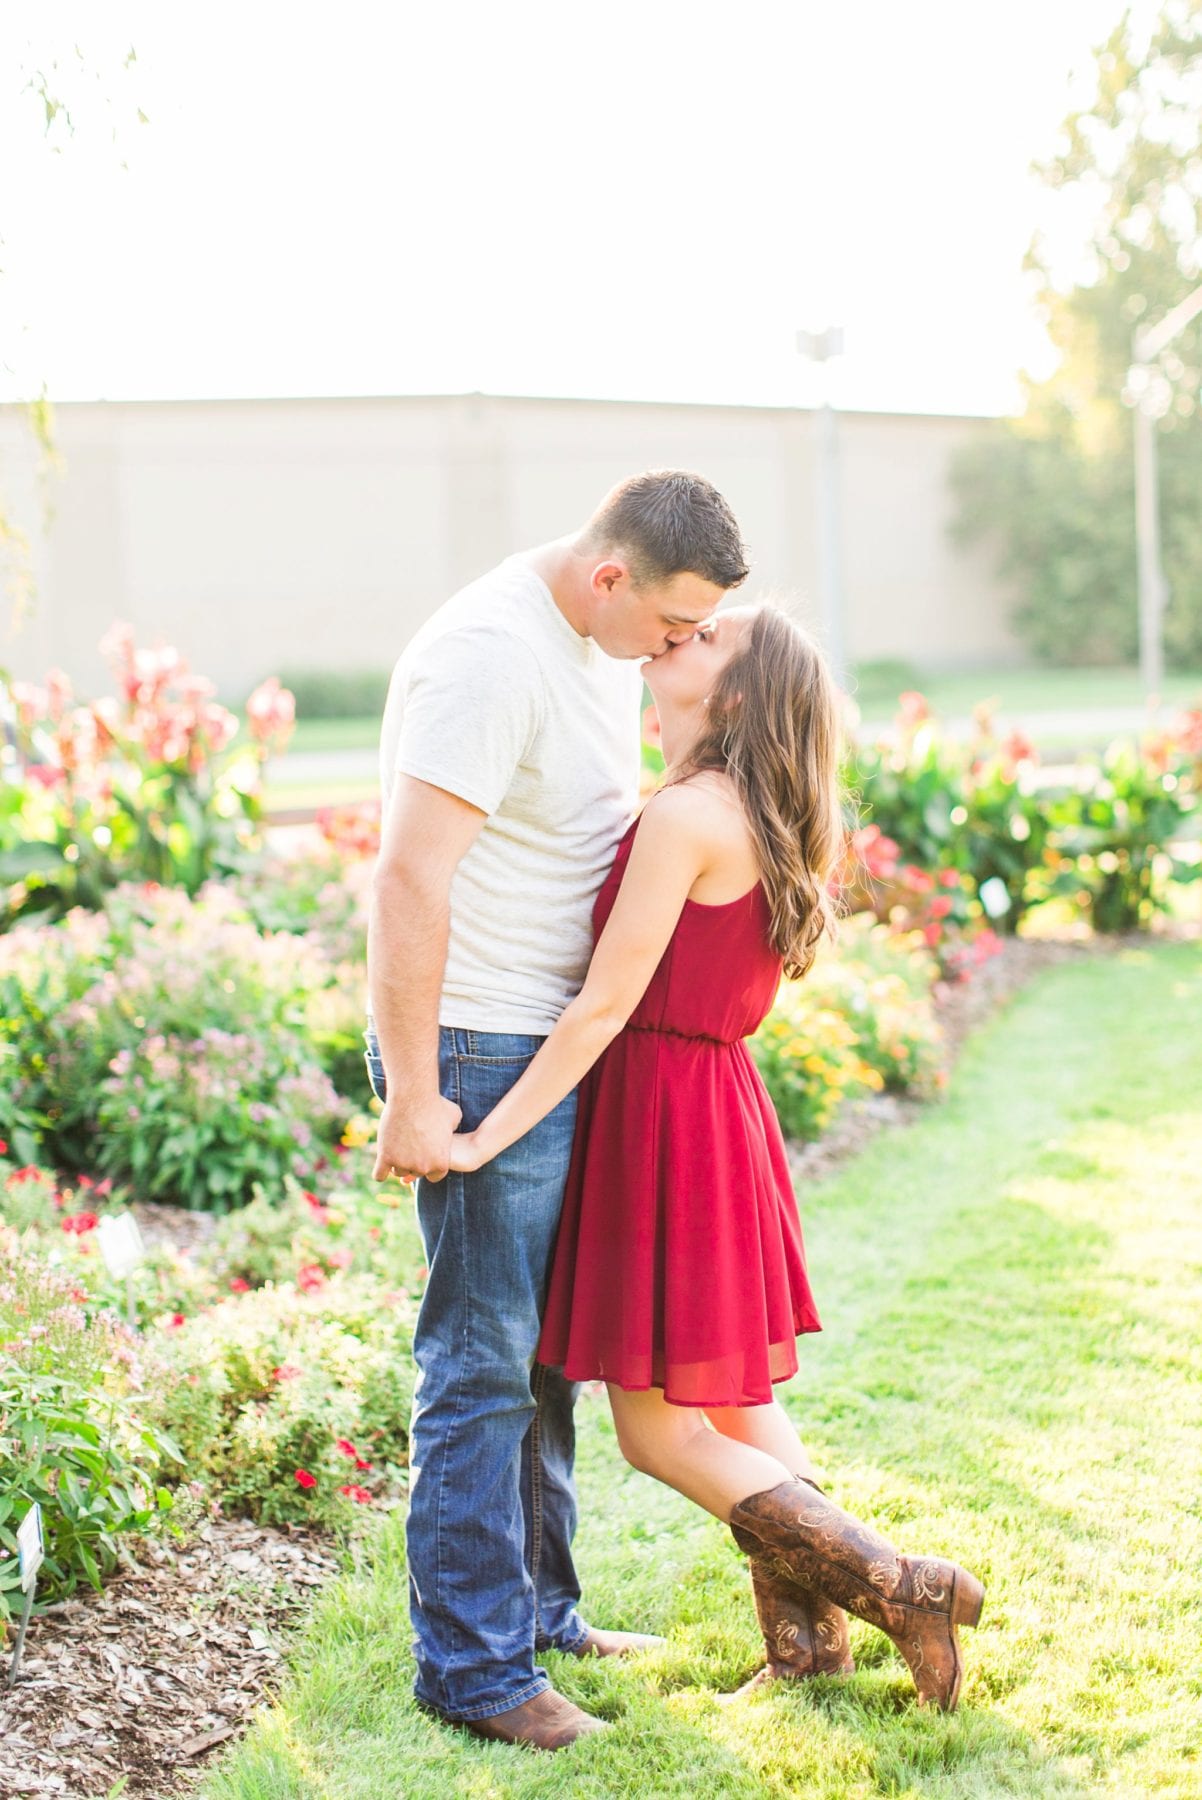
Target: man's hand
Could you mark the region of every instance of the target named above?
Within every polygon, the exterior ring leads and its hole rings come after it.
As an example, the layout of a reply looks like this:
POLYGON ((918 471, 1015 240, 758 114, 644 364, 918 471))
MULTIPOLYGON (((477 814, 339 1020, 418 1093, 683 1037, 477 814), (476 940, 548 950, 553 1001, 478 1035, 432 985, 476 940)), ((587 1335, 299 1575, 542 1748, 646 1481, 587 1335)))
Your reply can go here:
POLYGON ((462 1117, 461 1107, 439 1095, 420 1107, 407 1106, 389 1096, 380 1118, 377 1137, 377 1154, 372 1178, 381 1183, 396 1174, 404 1182, 412 1182, 420 1177, 435 1182, 442 1180, 450 1167, 452 1136, 462 1117))

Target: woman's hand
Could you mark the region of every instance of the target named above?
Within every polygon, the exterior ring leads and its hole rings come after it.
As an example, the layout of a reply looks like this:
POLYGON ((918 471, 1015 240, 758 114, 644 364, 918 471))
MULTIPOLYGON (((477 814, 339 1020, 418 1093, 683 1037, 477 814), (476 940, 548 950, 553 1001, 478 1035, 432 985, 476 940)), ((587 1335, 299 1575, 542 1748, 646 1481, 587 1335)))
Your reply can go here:
POLYGON ((475 1172, 490 1159, 482 1150, 477 1140, 477 1133, 454 1133, 450 1140, 450 1153, 449 1170, 453 1172, 475 1172))

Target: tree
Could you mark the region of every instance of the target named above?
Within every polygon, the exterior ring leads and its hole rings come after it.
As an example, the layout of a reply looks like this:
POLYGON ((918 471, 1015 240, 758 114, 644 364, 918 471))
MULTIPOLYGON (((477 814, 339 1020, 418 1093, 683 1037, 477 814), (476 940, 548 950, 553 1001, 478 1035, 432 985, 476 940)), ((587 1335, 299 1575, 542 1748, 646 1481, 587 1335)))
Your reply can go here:
MULTIPOLYGON (((1027 384, 1025 413, 990 430, 960 456, 951 474, 960 509, 953 530, 960 541, 987 539, 996 545, 1000 570, 1016 588, 1015 624, 1037 656, 1049 661, 1113 663, 1134 661, 1137 639, 1131 400, 1127 382, 1133 331, 1162 317, 1202 280, 1202 0, 1166 0, 1152 24, 1141 31, 1128 11, 1095 55, 1096 88, 1090 106, 1067 117, 1056 152, 1038 171, 1063 208, 1090 204, 1093 222, 1075 280, 1065 281, 1046 235, 1033 241, 1026 264, 1040 280, 1040 299, 1061 362, 1050 380, 1027 384)), ((1161 355, 1152 375, 1152 398, 1160 417, 1163 555, 1171 596, 1165 624, 1167 654, 1179 666, 1202 665, 1202 319, 1161 355)))

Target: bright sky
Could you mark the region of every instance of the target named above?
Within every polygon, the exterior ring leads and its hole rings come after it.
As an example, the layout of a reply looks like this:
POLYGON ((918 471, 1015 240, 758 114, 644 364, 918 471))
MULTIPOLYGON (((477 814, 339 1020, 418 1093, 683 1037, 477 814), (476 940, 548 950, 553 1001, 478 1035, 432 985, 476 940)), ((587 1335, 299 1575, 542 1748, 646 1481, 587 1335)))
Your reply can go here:
POLYGON ((0 210, 4 397, 46 386, 59 399, 465 391, 788 404, 816 399, 818 374, 796 356, 795 329, 842 322, 847 346, 832 387, 840 404, 881 410, 995 412, 1016 404, 1018 368, 1050 366, 1021 261, 1035 225, 1050 222, 1068 253, 1075 237, 1028 169, 1050 149, 1095 45, 1121 14, 1123 0, 910 0, 399 0, 386 3, 222 0, 188 8, 138 0, 7 0, 0 21, 0 210), (43 138, 35 96, 18 96, 13 66, 44 67, 64 57, 77 131, 43 138))

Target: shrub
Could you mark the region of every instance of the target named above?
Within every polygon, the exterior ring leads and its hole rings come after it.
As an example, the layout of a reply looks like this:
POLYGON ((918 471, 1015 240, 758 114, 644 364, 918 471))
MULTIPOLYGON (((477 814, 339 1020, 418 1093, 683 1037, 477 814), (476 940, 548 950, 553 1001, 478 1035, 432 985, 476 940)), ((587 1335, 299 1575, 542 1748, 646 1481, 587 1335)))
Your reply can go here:
POLYGON ((886 1090, 930 1093, 939 1084, 942 1038, 930 994, 940 969, 918 933, 897 934, 868 915, 859 915, 841 924, 838 952, 820 958, 808 978, 815 1001, 837 1011, 854 1030, 856 1051, 862 1063, 879 1075, 886 1090))
POLYGON ((1101 931, 1136 930, 1147 926, 1155 914, 1167 909, 1169 881, 1190 882, 1202 876, 1202 869, 1170 854, 1169 846, 1180 836, 1196 806, 1196 783, 1187 736, 1168 734, 1137 745, 1119 740, 1108 747, 1099 766, 1079 765, 1075 786, 1051 805, 1056 872, 1051 885, 1052 892, 1070 895, 1101 931))
POLYGON ((294 696, 297 716, 303 719, 350 718, 380 717, 386 701, 391 671, 386 669, 344 670, 295 668, 281 671, 281 680, 294 696))
POLYGON ((131 1332, 106 1311, 92 1311, 69 1272, 54 1270, 20 1246, 15 1233, 0 1226, 4 1269, 0 1285, 0 1545, 8 1554, 0 1560, 0 1614, 20 1609, 15 1529, 31 1502, 42 1504, 47 1556, 38 1585, 46 1600, 72 1592, 82 1577, 97 1589, 117 1564, 122 1536, 154 1530, 173 1509, 172 1495, 158 1481, 180 1461, 176 1445, 154 1420, 147 1389, 161 1386, 161 1370, 131 1332))
POLYGON ((182 1450, 189 1475, 204 1480, 229 1511, 272 1523, 338 1521, 357 1501, 384 1494, 404 1478, 412 1368, 409 1350, 414 1310, 406 1293, 383 1290, 377 1281, 337 1277, 304 1287, 289 1283, 231 1296, 164 1335, 165 1355, 174 1373, 164 1398, 165 1417, 182 1450))
POLYGON ((196 891, 211 875, 233 869, 255 841, 263 763, 270 749, 283 745, 292 726, 292 697, 273 679, 261 685, 247 702, 249 741, 235 745, 239 720, 215 700, 212 683, 190 673, 176 650, 137 648, 130 626, 115 625, 102 644, 117 677, 118 694, 80 705, 62 671, 51 670, 44 687, 0 681, 0 710, 15 721, 18 760, 0 769, 0 922, 41 911, 57 917, 75 905, 98 907, 108 889, 125 880, 152 880, 196 891))
POLYGON ((314 1055, 308 1036, 308 1012, 330 976, 317 948, 290 934, 260 937, 231 896, 215 886, 195 902, 172 890, 118 890, 104 914, 73 913, 58 926, 22 927, 0 939, 0 1030, 17 1062, 17 1104, 35 1121, 46 1159, 65 1169, 95 1168, 145 1197, 222 1210, 245 1199, 256 1181, 278 1188, 288 1173, 310 1182, 325 1163, 348 1110, 314 1055))
POLYGON ((843 922, 837 947, 826 946, 804 981, 783 983, 773 1008, 750 1045, 787 1135, 811 1140, 826 1130, 847 1096, 881 1089, 931 1091, 942 1082, 938 1059, 941 1038, 930 995, 939 968, 916 934, 900 936, 865 915, 843 922))
POLYGON ((413 1284, 418 1262, 410 1204, 399 1188, 374 1183, 365 1165, 361 1189, 336 1188, 324 1199, 289 1179, 282 1194, 258 1192, 253 1202, 222 1220, 203 1258, 222 1288, 236 1281, 256 1287, 271 1281, 333 1276, 336 1272, 373 1275, 394 1289, 413 1284))

